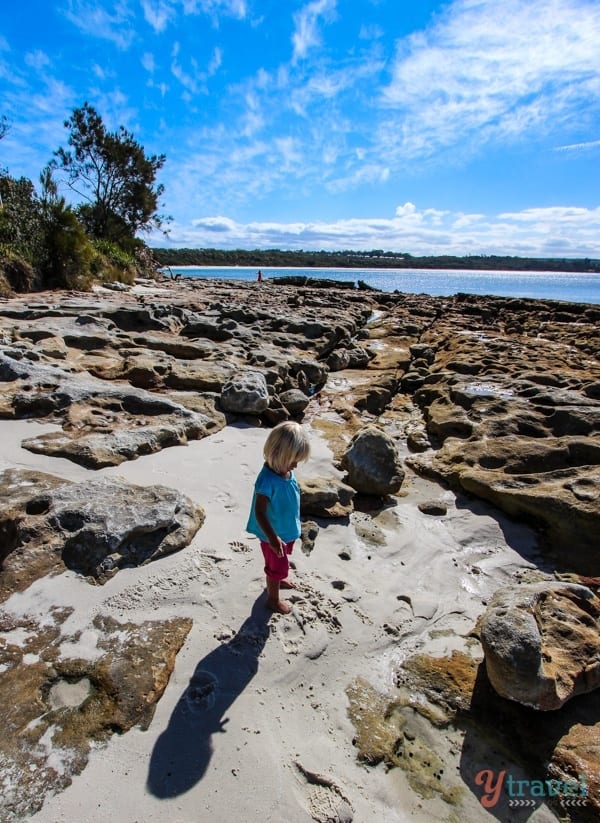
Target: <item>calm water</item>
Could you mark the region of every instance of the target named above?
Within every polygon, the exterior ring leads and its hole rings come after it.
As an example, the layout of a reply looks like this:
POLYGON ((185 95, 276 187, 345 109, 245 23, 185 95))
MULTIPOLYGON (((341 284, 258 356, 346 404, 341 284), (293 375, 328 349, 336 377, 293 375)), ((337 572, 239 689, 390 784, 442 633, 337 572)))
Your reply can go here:
MULTIPOLYGON (((529 272, 399 269, 384 270, 378 269, 294 268, 262 268, 264 278, 296 275, 358 282, 359 279, 380 290, 391 292, 423 293, 435 296, 449 296, 459 292, 514 297, 541 298, 600 304, 600 274, 579 274, 556 272, 529 272)), ((171 271, 190 277, 232 279, 256 281, 258 267, 173 267, 171 271)))

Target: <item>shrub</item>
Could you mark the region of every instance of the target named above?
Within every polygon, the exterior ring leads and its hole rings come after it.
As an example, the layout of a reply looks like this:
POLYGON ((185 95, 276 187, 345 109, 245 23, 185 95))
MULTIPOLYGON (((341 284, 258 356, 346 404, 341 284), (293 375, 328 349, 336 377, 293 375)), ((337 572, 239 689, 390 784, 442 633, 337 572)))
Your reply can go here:
POLYGON ((136 274, 134 257, 128 252, 111 242, 104 240, 93 240, 95 255, 91 270, 98 279, 105 282, 119 282, 132 284, 136 274))
POLYGON ((0 244, 0 284, 1 296, 7 296, 14 291, 17 292, 29 292, 38 284, 39 278, 30 263, 17 255, 8 247, 4 244, 0 244))
POLYGON ((94 255, 94 249, 76 215, 62 198, 49 204, 47 211, 43 272, 48 287, 87 290, 92 287, 93 277, 91 265, 94 255))

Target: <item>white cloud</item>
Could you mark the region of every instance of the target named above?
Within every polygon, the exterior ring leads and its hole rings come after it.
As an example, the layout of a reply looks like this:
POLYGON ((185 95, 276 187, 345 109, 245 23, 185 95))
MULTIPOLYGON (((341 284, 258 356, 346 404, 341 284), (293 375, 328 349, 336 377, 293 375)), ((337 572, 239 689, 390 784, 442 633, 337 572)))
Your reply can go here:
POLYGON ((594 0, 505 0, 455 0, 428 29, 399 42, 389 84, 383 89, 382 102, 390 110, 390 121, 381 132, 382 141, 389 149, 408 158, 432 154, 445 147, 465 144, 471 148, 487 141, 512 141, 526 134, 540 137, 568 124, 581 126, 587 112, 598 111, 599 66, 597 44, 600 40, 600 5, 594 0))
POLYGON ((40 50, 35 50, 35 51, 26 53, 25 58, 25 63, 29 66, 37 70, 48 68, 51 64, 51 60, 46 53, 40 50))
POLYGON ((208 67, 207 72, 209 76, 213 76, 217 72, 220 67, 222 63, 223 56, 222 51, 219 47, 215 47, 211 58, 208 67))
MULTIPOLYGON (((367 250, 377 248, 414 254, 447 254, 451 255, 484 254, 568 257, 600 257, 600 209, 587 209, 564 207, 541 208, 495 215, 467 214, 431 208, 420 210, 411 202, 397 208, 393 218, 359 218, 339 220, 332 222, 259 222, 241 223, 224 216, 198 218, 185 225, 175 223, 171 229, 168 244, 172 247, 265 248, 317 250, 322 249, 333 251, 342 249, 367 250)), ((150 239, 153 245, 165 245, 164 237, 158 235, 150 239)))
POLYGON ((106 80, 110 78, 114 78, 115 74, 114 70, 108 68, 104 65, 102 66, 96 63, 92 65, 92 71, 95 76, 100 80, 106 80))
POLYGON ((359 38, 365 40, 375 40, 383 37, 385 32, 381 27, 375 24, 368 25, 362 25, 359 34, 359 38))
POLYGON ((190 71, 186 71, 178 61, 174 58, 171 64, 171 73, 184 87, 189 92, 193 95, 197 94, 201 88, 203 77, 199 69, 195 58, 190 58, 190 71))
POLYGON ((411 202, 407 202, 402 206, 397 206, 395 213, 397 217, 403 217, 416 214, 416 206, 411 202))
POLYGON ((385 165, 377 162, 369 163, 365 162, 355 168, 349 173, 344 176, 338 176, 326 182, 326 188, 330 191, 336 193, 342 192, 363 185, 371 185, 384 183, 389 179, 390 173, 390 169, 385 165))
POLYGON ((555 151, 559 152, 582 151, 592 149, 600 148, 600 140, 593 140, 595 141, 590 141, 572 144, 556 147, 555 151))
POLYGON ((295 30, 292 37, 293 49, 293 62, 306 57, 308 51, 320 44, 320 33, 318 27, 319 18, 323 17, 327 20, 331 19, 335 11, 337 0, 313 0, 294 15, 295 30))
POLYGON ((128 0, 119 0, 114 5, 112 13, 91 0, 69 0, 68 7, 64 12, 64 16, 85 34, 91 36, 109 40, 122 50, 128 49, 136 36, 136 32, 132 22, 134 15, 128 4, 128 0))
POLYGON ((153 54, 147 52, 143 54, 141 61, 143 68, 151 74, 155 72, 156 68, 155 59, 153 54))
POLYGON ((220 13, 239 19, 244 19, 247 15, 247 5, 246 0, 181 0, 183 10, 185 15, 203 13, 211 16, 217 20, 220 13))
POLYGON ((156 34, 164 31, 168 23, 175 15, 175 10, 172 4, 169 0, 141 0, 141 3, 145 19, 154 30, 156 34))

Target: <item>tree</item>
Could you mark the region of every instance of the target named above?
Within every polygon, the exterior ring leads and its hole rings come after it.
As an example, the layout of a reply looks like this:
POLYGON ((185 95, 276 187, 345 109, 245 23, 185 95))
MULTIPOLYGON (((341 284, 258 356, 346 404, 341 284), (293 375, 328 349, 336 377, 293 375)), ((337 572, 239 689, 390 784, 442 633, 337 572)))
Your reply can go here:
POLYGON ((155 185, 156 174, 162 167, 166 159, 165 155, 146 156, 143 148, 122 125, 116 132, 108 132, 99 114, 86 101, 81 108, 74 109, 71 117, 63 123, 70 131, 68 142, 70 149, 59 148, 51 165, 66 172, 68 186, 86 201, 78 207, 79 217, 89 233, 94 237, 130 246, 137 233, 161 227, 165 219, 157 213, 159 199, 164 189, 163 185, 155 185))
POLYGON ((11 177, 6 170, 1 170, 0 175, 0 200, 2 204, 0 211, 0 244, 9 248, 16 254, 33 264, 39 259, 43 245, 43 238, 44 230, 42 213, 40 203, 33 184, 29 179, 22 177, 18 179, 11 177))

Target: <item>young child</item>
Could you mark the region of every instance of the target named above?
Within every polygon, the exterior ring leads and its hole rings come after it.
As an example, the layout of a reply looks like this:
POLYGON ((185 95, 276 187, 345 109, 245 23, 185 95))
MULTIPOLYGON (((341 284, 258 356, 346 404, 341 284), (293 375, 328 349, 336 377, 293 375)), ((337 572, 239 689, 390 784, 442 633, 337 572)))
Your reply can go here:
POLYGON ((301 426, 295 422, 285 422, 276 426, 267 437, 263 451, 265 463, 256 480, 247 530, 259 537, 265 563, 267 595, 267 605, 274 611, 284 614, 291 612, 291 607, 280 598, 280 588, 294 588, 294 584, 288 580, 289 566, 288 556, 292 551, 294 541, 300 536, 300 492, 294 471, 299 462, 308 459, 310 449, 307 437, 301 426))

